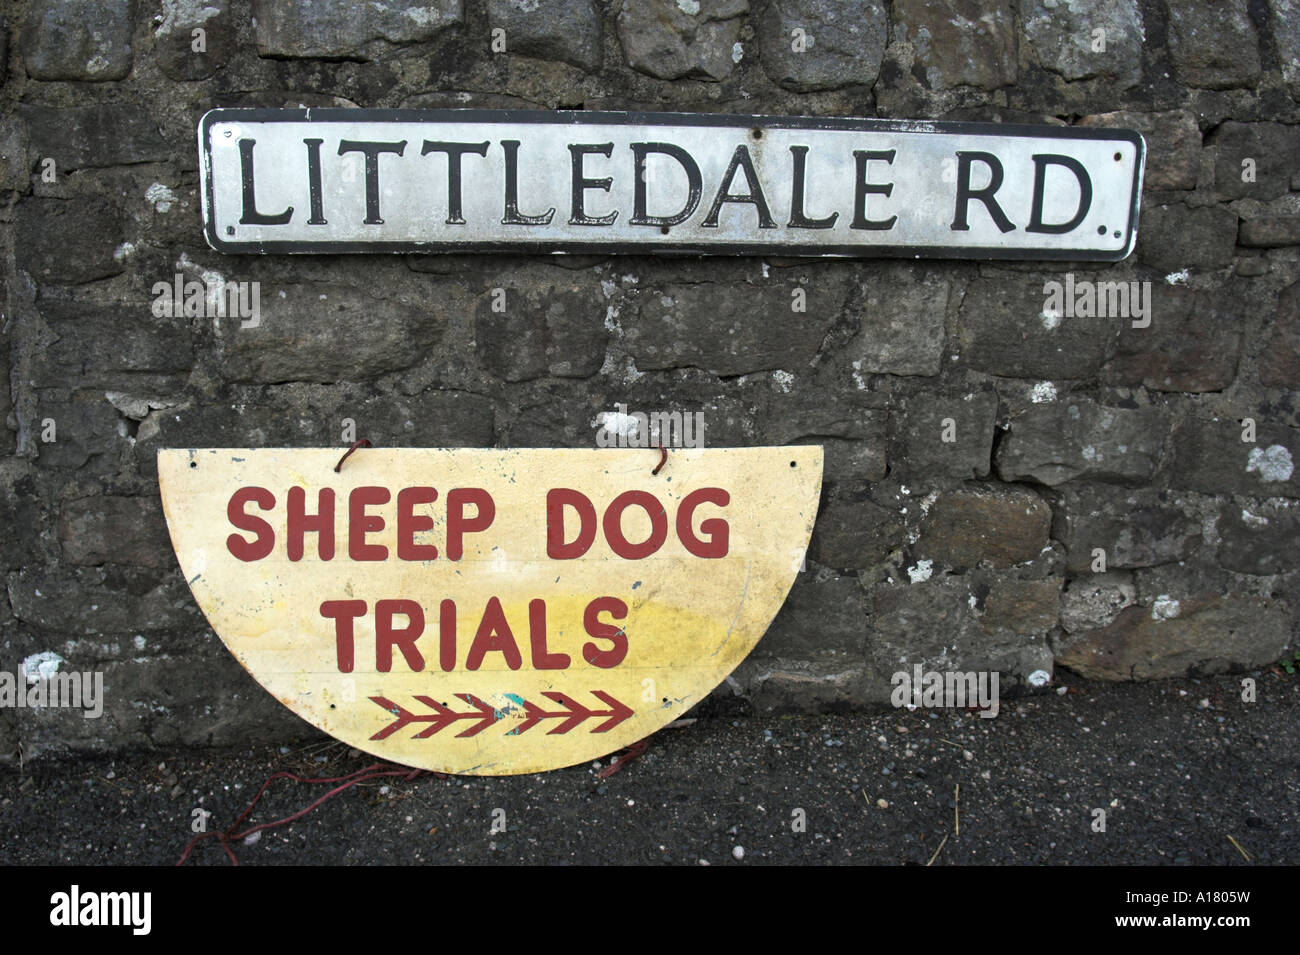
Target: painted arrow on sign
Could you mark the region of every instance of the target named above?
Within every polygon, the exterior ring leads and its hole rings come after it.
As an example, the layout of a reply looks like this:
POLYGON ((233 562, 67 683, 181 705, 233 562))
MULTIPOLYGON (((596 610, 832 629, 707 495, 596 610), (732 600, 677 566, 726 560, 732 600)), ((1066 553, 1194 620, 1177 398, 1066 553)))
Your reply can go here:
MULTIPOLYGON (((470 711, 460 712, 425 695, 415 695, 414 699, 432 709, 431 713, 416 713, 382 695, 369 698, 397 718, 372 736, 371 740, 383 740, 411 723, 429 723, 427 727, 411 738, 426 739, 461 720, 478 720, 455 736, 462 738, 475 736, 505 716, 508 710, 500 710, 468 693, 456 693, 456 697, 473 707, 470 711)), ((527 717, 507 735, 520 735, 545 719, 564 719, 561 723, 549 730, 547 735, 564 734, 590 719, 604 717, 604 721, 590 730, 593 734, 606 732, 633 715, 634 711, 606 692, 596 690, 591 693, 606 705, 608 709, 595 709, 585 706, 560 692, 542 692, 543 696, 560 705, 561 709, 549 710, 520 697, 511 696, 513 700, 524 708, 527 717)))
POLYGON ((565 734, 587 719, 600 716, 609 717, 604 722, 592 729, 592 734, 605 732, 632 716, 634 711, 604 691, 591 691, 593 696, 597 697, 611 708, 607 710, 593 710, 578 703, 563 693, 543 691, 542 695, 561 705, 562 709, 555 711, 547 711, 528 701, 521 701, 528 718, 513 731, 513 735, 522 734, 543 720, 564 717, 565 721, 548 731, 548 735, 565 734))
POLYGON ((397 716, 396 720, 372 736, 371 740, 382 740, 407 725, 416 722, 426 722, 430 725, 412 738, 421 739, 430 737, 459 720, 478 719, 478 723, 457 734, 458 738, 474 736, 497 721, 502 714, 486 703, 467 693, 460 693, 454 695, 474 707, 473 711, 459 713, 427 696, 417 695, 413 698, 434 710, 433 714, 420 714, 414 713, 382 696, 371 696, 372 700, 387 711, 397 716))

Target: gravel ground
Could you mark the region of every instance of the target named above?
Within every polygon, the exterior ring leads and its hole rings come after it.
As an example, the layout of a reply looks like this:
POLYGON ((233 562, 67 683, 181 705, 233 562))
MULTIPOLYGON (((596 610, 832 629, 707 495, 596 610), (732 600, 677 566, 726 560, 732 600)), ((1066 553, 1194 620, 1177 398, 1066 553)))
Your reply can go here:
MULTIPOLYGON (((1178 865, 1283 865, 1300 860, 1300 677, 1273 670, 1256 673, 1258 702, 1241 701, 1241 676, 1116 686, 1070 680, 1040 695, 1006 700, 993 720, 968 711, 890 710, 829 716, 755 716, 713 705, 688 726, 662 730, 641 756, 604 780, 597 775, 610 761, 524 777, 420 777, 375 780, 354 786, 298 820, 232 846, 242 864, 539 863, 731 865, 765 863, 1178 865), (1094 831, 1097 809, 1105 810, 1105 832, 1094 831)), ((286 746, 134 753, 43 762, 0 775, 0 856, 6 864, 172 864, 191 840, 195 809, 211 811, 208 829, 230 827, 271 773, 284 769, 315 777, 340 776, 374 761, 327 737, 315 737, 286 746)), ((331 787, 277 780, 245 825, 276 820, 302 809, 331 787)), ((195 848, 193 863, 229 864, 216 839, 195 848)))

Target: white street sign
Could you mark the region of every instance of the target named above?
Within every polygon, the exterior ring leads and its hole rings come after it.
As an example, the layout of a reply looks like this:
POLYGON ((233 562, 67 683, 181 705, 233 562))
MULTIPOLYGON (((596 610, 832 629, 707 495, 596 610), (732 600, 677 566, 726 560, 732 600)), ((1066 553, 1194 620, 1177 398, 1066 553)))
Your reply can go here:
POLYGON ((217 109, 205 114, 199 128, 205 231, 212 248, 228 252, 517 251, 542 252, 633 252, 1050 259, 1118 261, 1135 245, 1145 145, 1136 132, 1090 128, 881 120, 603 112, 217 109))

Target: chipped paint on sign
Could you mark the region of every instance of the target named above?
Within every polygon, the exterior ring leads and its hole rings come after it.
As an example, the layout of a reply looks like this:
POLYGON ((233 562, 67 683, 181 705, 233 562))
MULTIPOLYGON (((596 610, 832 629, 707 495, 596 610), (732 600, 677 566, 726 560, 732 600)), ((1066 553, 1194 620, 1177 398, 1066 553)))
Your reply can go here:
POLYGON ((632 449, 583 450, 369 449, 356 454, 336 473, 339 449, 173 449, 158 452, 159 483, 174 550, 197 602, 230 651, 263 686, 304 719, 349 744, 395 762, 444 772, 501 775, 547 770, 595 759, 645 737, 682 715, 725 679, 756 644, 788 594, 808 544, 821 490, 822 448, 799 447, 676 450, 656 476, 658 453, 632 449))

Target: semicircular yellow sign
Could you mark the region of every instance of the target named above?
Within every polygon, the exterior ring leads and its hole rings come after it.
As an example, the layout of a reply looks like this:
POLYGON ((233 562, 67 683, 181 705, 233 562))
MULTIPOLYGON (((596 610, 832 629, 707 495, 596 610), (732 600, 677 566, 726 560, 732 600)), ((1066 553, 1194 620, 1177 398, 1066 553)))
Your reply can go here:
POLYGON ((754 647, 781 605, 803 561, 819 501, 823 458, 820 446, 674 450, 656 475, 657 451, 628 449, 367 449, 356 452, 336 471, 340 449, 169 449, 158 452, 159 486, 175 552, 197 602, 229 650, 264 687, 300 716, 338 739, 393 762, 449 773, 507 775, 563 767, 602 756, 652 734, 708 695, 754 647))

